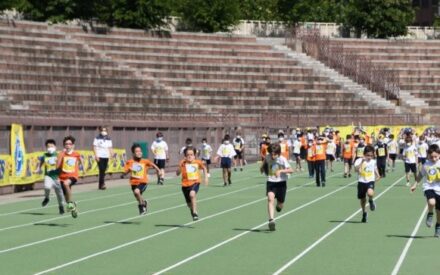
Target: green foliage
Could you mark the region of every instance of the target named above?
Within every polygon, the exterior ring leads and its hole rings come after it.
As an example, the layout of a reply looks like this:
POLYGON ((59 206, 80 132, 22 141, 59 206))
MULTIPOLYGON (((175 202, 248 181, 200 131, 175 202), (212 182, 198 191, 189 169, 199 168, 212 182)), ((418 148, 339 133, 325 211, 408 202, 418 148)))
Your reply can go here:
POLYGON ((346 27, 354 29, 357 34, 365 32, 370 38, 385 38, 394 36, 405 35, 407 34, 407 27, 414 21, 415 13, 410 0, 350 0, 344 9, 344 16, 341 21, 346 27))
POLYGON ((240 17, 240 8, 238 0, 182 0, 179 7, 179 11, 183 23, 188 30, 195 31, 211 32, 228 31, 231 26, 238 24, 240 17))
POLYGON ((280 20, 277 10, 277 6, 278 0, 243 0, 239 1, 241 13, 240 19, 245 20, 252 20, 269 21, 280 20))
POLYGON ((5 10, 14 8, 16 6, 17 2, 17 0, 1 0, 0 3, 0 13, 5 10))
POLYGON ((278 13, 282 20, 286 21, 292 24, 295 24, 301 22, 336 22, 340 17, 345 0, 319 0, 315 1, 303 0, 278 0, 277 9, 278 7, 278 13))

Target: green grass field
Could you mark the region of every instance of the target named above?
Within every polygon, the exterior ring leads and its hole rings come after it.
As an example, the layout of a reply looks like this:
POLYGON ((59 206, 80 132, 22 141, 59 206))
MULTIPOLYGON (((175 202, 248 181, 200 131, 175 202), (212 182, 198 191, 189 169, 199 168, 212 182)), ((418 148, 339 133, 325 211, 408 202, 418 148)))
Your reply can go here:
POLYGON ((78 219, 73 219, 69 214, 58 216, 55 197, 47 208, 40 208, 41 198, 0 205, 0 274, 150 274, 154 273, 181 274, 405 274, 438 274, 439 266, 440 239, 433 238, 434 230, 424 225, 424 213, 425 201, 420 188, 415 194, 410 194, 403 178, 402 163, 397 163, 399 168, 376 185, 377 210, 369 215, 368 224, 362 224, 359 203, 356 197, 356 177, 346 179, 342 178, 342 165, 338 164, 335 173, 328 173, 327 187, 318 189, 305 172, 293 174, 288 183, 288 192, 284 210, 277 217, 277 232, 267 232, 267 218, 265 194, 265 179, 258 171, 257 164, 247 166, 244 172, 233 172, 233 186, 223 188, 219 170, 213 173, 208 188, 202 185, 198 196, 200 221, 193 222, 184 201, 177 178, 168 180, 164 186, 151 185, 144 194, 149 203, 148 215, 140 216, 129 186, 109 188, 106 192, 96 191, 73 193, 80 212, 78 219))

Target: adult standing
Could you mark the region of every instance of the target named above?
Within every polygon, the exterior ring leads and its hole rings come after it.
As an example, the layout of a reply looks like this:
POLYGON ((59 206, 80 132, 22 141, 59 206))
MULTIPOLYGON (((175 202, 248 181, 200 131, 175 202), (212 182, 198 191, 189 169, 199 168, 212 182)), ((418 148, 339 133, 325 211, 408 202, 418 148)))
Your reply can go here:
POLYGON ((163 135, 160 131, 156 135, 156 140, 152 143, 151 148, 152 153, 153 151, 154 159, 154 164, 159 168, 161 173, 158 173, 157 176, 158 179, 157 184, 163 185, 164 181, 164 178, 160 176, 165 174, 164 168, 165 170, 165 163, 170 160, 169 159, 168 145, 167 144, 163 139, 163 135))
POLYGON ((113 146, 112 141, 108 134, 108 130, 107 127, 100 126, 99 129, 99 135, 95 138, 93 143, 94 149, 95 159, 98 165, 99 173, 99 183, 98 187, 101 191, 106 189, 105 180, 105 173, 108 166, 109 160, 113 155, 113 146))

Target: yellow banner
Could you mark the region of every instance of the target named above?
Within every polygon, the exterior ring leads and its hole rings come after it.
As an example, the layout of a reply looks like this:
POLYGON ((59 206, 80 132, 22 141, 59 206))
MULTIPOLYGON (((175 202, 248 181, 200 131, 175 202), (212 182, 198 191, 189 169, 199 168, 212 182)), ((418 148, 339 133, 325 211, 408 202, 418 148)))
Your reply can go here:
POLYGON ((11 129, 11 142, 10 146, 11 150, 11 171, 12 169, 11 181, 15 182, 16 181, 21 181, 25 179, 27 170, 25 157, 26 155, 22 125, 16 124, 12 124, 11 129))
POLYGON ((0 186, 8 185, 11 171, 11 156, 9 155, 0 155, 0 186))

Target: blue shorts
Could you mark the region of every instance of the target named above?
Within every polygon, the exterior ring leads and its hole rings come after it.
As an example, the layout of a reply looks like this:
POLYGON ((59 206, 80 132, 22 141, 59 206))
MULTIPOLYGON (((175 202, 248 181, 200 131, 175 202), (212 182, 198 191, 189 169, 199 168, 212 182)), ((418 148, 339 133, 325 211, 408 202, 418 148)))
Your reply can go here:
POLYGON ((231 158, 227 157, 222 157, 221 160, 221 168, 231 168, 232 164, 232 162, 231 158))
POLYGON ((133 192, 137 189, 139 189, 140 193, 143 194, 143 193, 147 188, 148 185, 145 183, 140 183, 142 184, 135 185, 131 185, 131 188, 133 192))

